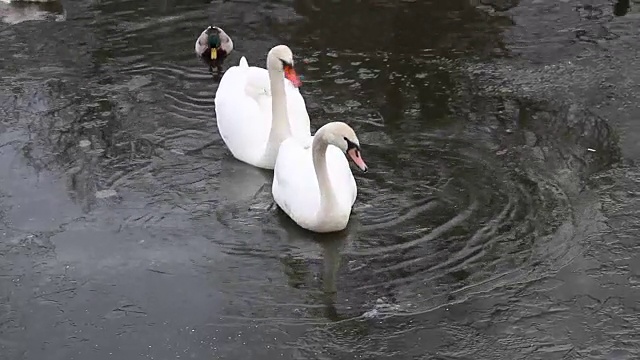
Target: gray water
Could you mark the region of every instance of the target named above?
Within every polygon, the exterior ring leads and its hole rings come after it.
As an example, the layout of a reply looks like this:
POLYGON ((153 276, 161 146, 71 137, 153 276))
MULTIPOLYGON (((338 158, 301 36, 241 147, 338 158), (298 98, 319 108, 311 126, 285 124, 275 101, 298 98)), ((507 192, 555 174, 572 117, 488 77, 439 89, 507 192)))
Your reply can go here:
POLYGON ((78 1, 41 9, 30 20, 13 5, 0 5, 0 46, 0 359, 511 359, 637 359, 640 355, 640 248, 637 244, 640 140, 637 100, 640 3, 620 17, 623 6, 604 1, 382 1, 254 1, 78 1), (302 231, 279 210, 271 208, 270 173, 237 162, 225 148, 215 126, 214 97, 217 84, 192 52, 195 39, 207 24, 222 26, 237 46, 225 65, 235 65, 243 54, 253 64, 263 67, 268 49, 281 42, 293 49, 314 131, 328 121, 346 121, 357 131, 370 172, 354 171, 359 193, 348 228, 342 233, 321 236, 302 231))

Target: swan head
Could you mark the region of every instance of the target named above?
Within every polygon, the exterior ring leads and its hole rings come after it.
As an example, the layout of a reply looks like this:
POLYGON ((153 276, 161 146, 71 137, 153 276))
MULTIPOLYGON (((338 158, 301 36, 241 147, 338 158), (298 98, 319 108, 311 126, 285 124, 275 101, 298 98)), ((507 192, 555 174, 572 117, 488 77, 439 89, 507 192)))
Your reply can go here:
POLYGON ((283 73, 286 78, 291 81, 294 86, 298 87, 301 85, 301 81, 294 68, 293 54, 290 48, 285 45, 277 45, 270 50, 267 57, 267 69, 283 73))
POLYGON ((332 122, 325 125, 326 129, 323 133, 323 137, 327 143, 335 146, 341 149, 354 163, 354 164, 364 172, 368 171, 368 168, 361 156, 361 150, 359 141, 353 129, 345 123, 341 122, 332 122))

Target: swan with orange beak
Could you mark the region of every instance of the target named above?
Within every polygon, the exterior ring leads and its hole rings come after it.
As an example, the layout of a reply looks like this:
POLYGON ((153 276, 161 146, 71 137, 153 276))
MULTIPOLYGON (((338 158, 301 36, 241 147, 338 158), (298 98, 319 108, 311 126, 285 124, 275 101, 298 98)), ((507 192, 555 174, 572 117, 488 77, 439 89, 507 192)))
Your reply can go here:
POLYGON ((273 169, 280 144, 287 138, 291 137, 304 141, 311 141, 310 121, 305 102, 299 90, 301 81, 294 67, 293 53, 287 45, 276 45, 267 54, 266 69, 249 65, 245 57, 241 57, 239 64, 227 69, 219 84, 215 97, 216 122, 220 136, 234 157, 239 160, 260 168, 273 169))

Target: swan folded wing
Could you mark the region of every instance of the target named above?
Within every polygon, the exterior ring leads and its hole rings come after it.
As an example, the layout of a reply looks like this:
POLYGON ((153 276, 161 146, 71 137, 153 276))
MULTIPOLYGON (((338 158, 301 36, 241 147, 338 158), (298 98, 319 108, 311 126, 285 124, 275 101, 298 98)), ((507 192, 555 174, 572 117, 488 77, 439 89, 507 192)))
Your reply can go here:
POLYGON ((261 69, 256 67, 249 67, 246 73, 245 84, 245 91, 247 95, 253 97, 257 99, 259 95, 260 96, 271 96, 270 86, 269 82, 268 73, 265 69, 261 69), (266 82, 264 77, 266 76, 266 82))
POLYGON ((226 70, 224 75, 220 81, 218 88, 216 92, 216 98, 221 94, 223 94, 237 91, 237 88, 243 87, 247 80, 247 67, 237 66, 233 66, 226 70))
POLYGON ((299 141, 289 138, 281 144, 274 172, 274 196, 279 205, 291 216, 292 213, 309 217, 313 217, 315 213, 319 208, 320 199, 318 185, 312 160, 311 149, 302 147, 299 141))
POLYGON ((236 157, 244 161, 259 158, 264 150, 269 132, 270 126, 270 119, 265 119, 265 114, 270 114, 270 109, 265 113, 263 108, 270 105, 270 101, 263 96, 248 96, 246 92, 246 68, 232 67, 225 74, 216 93, 215 107, 218 129, 228 147, 236 157))
MULTIPOLYGON (((229 103, 237 105, 242 104, 249 106, 249 112, 253 113, 256 109, 253 107, 257 106, 261 114, 271 114, 271 104, 270 89, 263 86, 264 84, 255 80, 261 76, 255 74, 260 74, 252 69, 263 70, 266 74, 266 70, 254 67, 235 66, 228 69, 219 86, 216 95, 216 107, 219 102, 229 103)), ((262 117, 253 116, 254 121, 262 121, 262 117)))
POLYGON ((302 137, 296 138, 296 140, 300 145, 303 149, 311 151, 310 150, 313 142, 314 136, 309 135, 309 136, 302 137))
POLYGON ((261 68, 252 66, 248 68, 247 72, 245 88, 248 94, 263 95, 271 96, 270 84, 269 79, 268 70, 261 68))
POLYGON ((249 149, 256 149, 257 145, 263 143, 267 143, 265 137, 268 136, 268 129, 270 124, 264 124, 266 121, 262 119, 259 105, 253 98, 246 97, 237 97, 229 101, 222 98, 220 100, 216 99, 216 115, 218 119, 233 119, 230 121, 218 122, 219 131, 230 149, 238 149, 242 148, 249 149), (253 144, 249 148, 246 144, 253 144))
POLYGON ((250 82, 247 82, 244 89, 246 95, 252 98, 256 101, 259 102, 259 98, 261 97, 265 97, 269 99, 270 101, 271 96, 270 89, 266 88, 266 89, 259 86, 254 86, 256 85, 250 82))

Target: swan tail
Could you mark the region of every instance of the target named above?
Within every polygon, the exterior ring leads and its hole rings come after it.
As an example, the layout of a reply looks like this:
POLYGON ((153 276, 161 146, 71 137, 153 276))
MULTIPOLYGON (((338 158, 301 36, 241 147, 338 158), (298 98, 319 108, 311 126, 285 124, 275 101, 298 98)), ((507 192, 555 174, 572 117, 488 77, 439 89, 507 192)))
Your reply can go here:
POLYGON ((249 66, 247 61, 245 57, 246 56, 242 56, 239 63, 239 67, 241 67, 248 68, 249 66))

